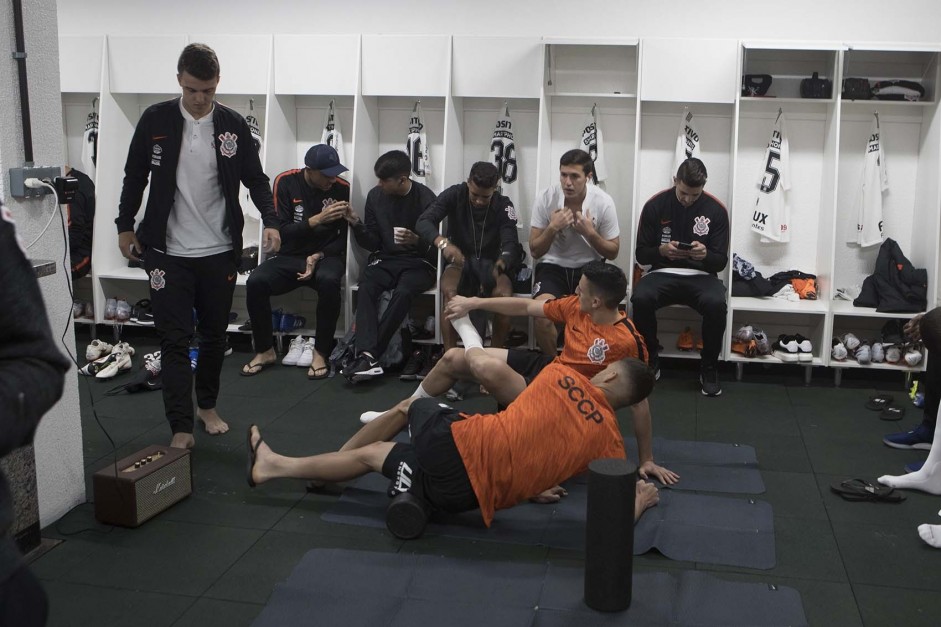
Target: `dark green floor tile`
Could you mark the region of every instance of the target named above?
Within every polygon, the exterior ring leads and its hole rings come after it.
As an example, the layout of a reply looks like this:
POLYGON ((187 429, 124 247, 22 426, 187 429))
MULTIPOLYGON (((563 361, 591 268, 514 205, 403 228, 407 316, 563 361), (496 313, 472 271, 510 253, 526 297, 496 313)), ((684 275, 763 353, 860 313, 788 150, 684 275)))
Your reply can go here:
MULTIPOLYGON (((99 416, 108 416, 114 418, 132 418, 136 420, 144 419, 157 421, 165 419, 165 414, 162 393, 149 391, 131 394, 126 392, 112 396, 102 396, 95 401, 94 408, 99 416)), ((122 375, 110 380, 102 382, 97 380, 95 385, 102 386, 102 392, 124 384, 130 381, 131 375, 122 375)))
MULTIPOLYGON (((852 477, 832 475, 817 475, 816 479, 830 520, 834 522, 847 523, 859 523, 890 526, 906 529, 915 527, 919 524, 937 519, 939 504, 938 497, 914 490, 904 490, 900 492, 905 495, 905 501, 900 503, 864 502, 855 502, 847 501, 831 491, 830 487, 832 483, 843 481, 852 477)), ((875 484, 875 476, 868 479, 875 484)))
POLYGON ((755 447, 759 466, 759 470, 805 473, 811 472, 812 467, 809 458, 806 453, 803 440, 796 436, 773 436, 764 434, 742 433, 728 430, 718 431, 704 429, 701 422, 697 431, 697 439, 701 441, 746 444, 755 447))
POLYGON ((100 424, 93 420, 83 422, 82 434, 85 465, 100 459, 112 451, 112 440, 116 446, 121 447, 141 435, 164 423, 162 417, 157 419, 140 419, 132 417, 119 417, 115 418, 99 415, 100 424))
MULTIPOLYGON (((201 594, 262 536, 260 531, 204 525, 188 524, 159 520, 152 520, 137 529, 116 529, 110 534, 98 536, 86 534, 79 539, 72 539, 50 552, 49 557, 60 552, 67 553, 71 561, 70 567, 58 575, 57 580, 108 587, 197 596, 201 594), (81 558, 77 562, 72 558, 77 555, 81 558)), ((40 567, 47 557, 43 557, 35 563, 40 567)))
POLYGON ((802 407, 797 410, 797 420, 803 436, 810 438, 838 438, 870 442, 880 442, 885 434, 898 431, 900 426, 907 426, 909 422, 908 418, 899 422, 884 421, 879 419, 879 413, 856 407, 830 410, 820 408, 802 407))
POLYGON ((936 627, 941 621, 941 596, 936 591, 912 590, 904 588, 875 586, 858 584, 854 588, 860 612, 867 626, 895 626, 903 624, 907 627, 936 627))
POLYGON ((249 627, 264 607, 263 605, 205 598, 200 599, 189 608, 178 621, 174 623, 172 627, 249 627))
POLYGON ((896 474, 902 471, 903 459, 909 459, 913 456, 888 447, 879 440, 861 440, 839 437, 828 437, 824 435, 804 436, 805 445, 815 473, 830 475, 846 475, 846 479, 858 477, 872 479, 882 474, 891 473, 896 474))
POLYGON ((800 594, 805 616, 811 627, 854 627, 863 625, 857 608, 852 586, 848 583, 840 583, 808 579, 726 572, 710 574, 724 580, 740 582, 765 584, 793 588, 800 594))
POLYGON ((343 548, 377 552, 396 552, 401 541, 392 544, 385 542, 375 533, 373 539, 362 539, 358 541, 330 536, 288 533, 269 531, 230 567, 203 595, 209 598, 265 604, 276 584, 285 581, 304 555, 314 548, 343 548))
POLYGON ((783 517, 794 518, 808 518, 827 521, 827 513, 824 503, 813 475, 808 473, 797 473, 763 470, 761 474, 766 487, 766 493, 754 497, 772 504, 775 518, 783 517))
POLYGON ((847 582, 847 576, 840 558, 841 554, 828 522, 804 518, 774 518, 774 524, 776 555, 776 564, 774 568, 765 570, 738 568, 698 563, 698 569, 728 572, 742 572, 775 577, 798 578, 837 582, 847 582))
POLYGON ((438 555, 447 557, 488 561, 515 561, 531 563, 544 562, 549 552, 548 547, 528 545, 480 541, 427 534, 415 540, 403 542, 400 552, 438 555))
POLYGON ((780 411, 768 412, 764 404, 755 402, 739 403, 724 403, 725 393, 720 397, 707 399, 697 407, 697 431, 731 431, 741 434, 751 434, 773 436, 795 437, 800 435, 799 427, 788 404, 783 406, 780 411))
POLYGON ((130 590, 46 580, 43 584, 50 600, 49 605, 50 612, 47 627, 74 627, 78 626, 113 627, 170 627, 197 600, 191 596, 179 596, 136 590, 130 590))
POLYGON ((855 584, 894 586, 916 590, 941 591, 941 570, 939 566, 939 552, 922 541, 919 536, 915 525, 906 527, 834 522, 833 529, 851 581, 855 584))
POLYGON ((254 424, 265 426, 271 424, 283 414, 303 401, 289 396, 265 397, 250 397, 227 395, 223 392, 218 399, 217 409, 221 417, 229 424, 230 430, 237 432, 241 435, 249 425, 254 424))

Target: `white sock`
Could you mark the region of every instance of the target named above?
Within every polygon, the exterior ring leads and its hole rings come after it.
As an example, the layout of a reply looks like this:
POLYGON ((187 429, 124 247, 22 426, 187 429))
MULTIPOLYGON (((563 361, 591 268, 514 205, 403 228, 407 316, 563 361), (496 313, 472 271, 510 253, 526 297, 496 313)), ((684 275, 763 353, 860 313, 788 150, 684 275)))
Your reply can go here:
POLYGON ((386 412, 374 411, 366 411, 361 414, 360 419, 360 423, 366 424, 372 421, 385 413, 386 412))
POLYGON ((923 524, 918 526, 918 532, 920 536, 926 543, 935 548, 941 548, 941 525, 935 525, 923 524))
POLYGON ((419 384, 415 391, 410 398, 431 398, 432 396, 424 389, 422 384, 419 384))
MULTIPOLYGON (((937 421, 933 438, 932 446, 927 458, 921 469, 916 472, 901 476, 883 476, 878 479, 879 483, 895 488, 917 489, 936 495, 941 495, 941 421, 937 421)), ((937 535, 941 540, 941 529, 937 535)), ((939 407, 939 415, 941 415, 941 407, 939 407)))
POLYGON ((479 334, 467 315, 457 319, 451 320, 452 325, 458 333, 464 345, 465 351, 474 348, 483 348, 483 342, 479 334))

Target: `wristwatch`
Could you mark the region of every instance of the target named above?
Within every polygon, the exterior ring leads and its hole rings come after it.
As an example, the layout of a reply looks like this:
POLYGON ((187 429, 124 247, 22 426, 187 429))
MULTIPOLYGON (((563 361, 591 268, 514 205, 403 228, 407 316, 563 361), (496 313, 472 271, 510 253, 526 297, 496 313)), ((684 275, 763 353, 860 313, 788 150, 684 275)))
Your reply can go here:
POLYGON ((444 238, 437 244, 437 248, 442 251, 450 244, 449 240, 447 238, 444 238))

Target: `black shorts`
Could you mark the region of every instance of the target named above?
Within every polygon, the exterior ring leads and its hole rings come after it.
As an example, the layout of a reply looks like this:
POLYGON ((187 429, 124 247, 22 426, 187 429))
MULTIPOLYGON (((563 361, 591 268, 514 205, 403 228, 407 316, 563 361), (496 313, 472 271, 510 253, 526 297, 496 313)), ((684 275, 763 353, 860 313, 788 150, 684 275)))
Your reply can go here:
POLYGON ((550 294, 557 298, 573 295, 582 275, 582 268, 567 268, 549 263, 543 262, 536 265, 534 274, 533 297, 545 294, 550 294))
POLYGON ((409 432, 411 440, 409 444, 397 443, 390 452, 383 465, 382 474, 393 481, 391 492, 409 491, 423 498, 435 508, 444 512, 455 513, 478 509, 479 505, 451 432, 451 423, 464 419, 459 411, 433 398, 415 400, 410 407, 408 415, 409 432))
POLYGON ((541 351, 517 349, 508 349, 507 354, 507 364, 510 368, 524 377, 527 385, 550 363, 554 360, 554 356, 547 355, 541 351))

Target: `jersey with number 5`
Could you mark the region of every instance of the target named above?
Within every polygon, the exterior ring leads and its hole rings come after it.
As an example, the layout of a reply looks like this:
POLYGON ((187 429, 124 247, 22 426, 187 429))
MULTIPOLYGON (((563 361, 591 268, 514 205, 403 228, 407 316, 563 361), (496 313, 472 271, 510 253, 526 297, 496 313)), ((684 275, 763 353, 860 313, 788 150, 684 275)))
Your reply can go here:
POLYGON ((764 158, 764 166, 758 186, 757 198, 751 218, 751 230, 761 235, 761 241, 785 243, 790 241, 790 211, 787 202, 786 192, 790 189, 789 152, 785 119, 782 113, 778 118, 773 128, 764 158))

